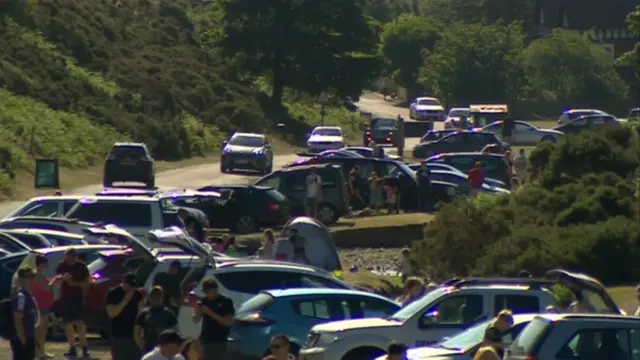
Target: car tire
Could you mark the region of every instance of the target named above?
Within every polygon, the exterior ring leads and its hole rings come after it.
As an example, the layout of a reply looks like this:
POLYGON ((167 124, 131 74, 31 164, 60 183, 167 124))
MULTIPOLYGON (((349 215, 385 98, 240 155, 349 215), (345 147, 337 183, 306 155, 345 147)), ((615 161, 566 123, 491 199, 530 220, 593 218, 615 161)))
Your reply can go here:
POLYGON ((554 137, 550 136, 544 136, 541 140, 541 142, 546 142, 555 143, 556 141, 556 139, 554 137))
POLYGON ((252 216, 248 215, 240 215, 236 220, 233 225, 233 230, 239 233, 245 234, 254 232, 258 230, 259 228, 256 221, 252 216))
POLYGON ((317 216, 319 221, 324 224, 327 225, 335 224, 339 218, 338 212, 332 205, 325 203, 318 205, 318 210, 317 216))

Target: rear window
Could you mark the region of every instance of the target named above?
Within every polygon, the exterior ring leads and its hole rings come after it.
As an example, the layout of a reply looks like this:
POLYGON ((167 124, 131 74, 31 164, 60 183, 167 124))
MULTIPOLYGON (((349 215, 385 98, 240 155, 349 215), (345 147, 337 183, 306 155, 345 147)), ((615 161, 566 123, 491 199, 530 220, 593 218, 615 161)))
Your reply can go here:
POLYGON ((509 352, 513 355, 530 355, 534 352, 537 345, 544 334, 552 322, 544 318, 538 317, 529 323, 522 331, 509 348, 509 352))
POLYGON ((270 198, 275 200, 279 202, 283 202, 286 201, 286 197, 278 191, 275 189, 268 189, 270 190, 266 190, 265 192, 270 198))
POLYGON ((270 305, 271 305, 274 299, 271 295, 264 293, 260 293, 247 301, 238 309, 238 313, 246 313, 262 311, 266 309, 270 305))
POLYGON ((128 157, 139 158, 147 156, 146 149, 141 146, 118 146, 112 148, 110 155, 120 158, 124 157, 128 157))
POLYGON ((73 218, 84 221, 96 223, 101 222, 116 225, 122 227, 148 227, 152 226, 151 207, 149 203, 121 202, 90 202, 88 203, 79 203, 70 210, 66 217, 73 218))

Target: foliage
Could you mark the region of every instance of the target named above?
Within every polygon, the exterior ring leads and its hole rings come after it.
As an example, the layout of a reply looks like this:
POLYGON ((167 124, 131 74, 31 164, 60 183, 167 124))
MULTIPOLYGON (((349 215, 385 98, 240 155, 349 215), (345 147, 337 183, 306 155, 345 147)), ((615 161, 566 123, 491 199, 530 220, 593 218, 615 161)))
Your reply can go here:
POLYGON ((532 94, 537 95, 538 101, 568 104, 577 107, 605 108, 617 103, 626 96, 625 85, 614 69, 606 52, 587 35, 583 35, 573 31, 560 29, 552 31, 551 35, 535 41, 526 48, 523 55, 523 65, 525 74, 533 89, 532 94), (563 76, 550 76, 559 72, 563 76))
POLYGON ((499 22, 493 25, 470 24, 458 23, 450 25, 442 36, 442 40, 436 43, 434 51, 427 55, 420 73, 420 83, 427 88, 431 88, 448 103, 454 100, 461 103, 490 102, 500 99, 513 99, 514 94, 519 94, 520 78, 519 58, 524 46, 524 38, 521 27, 516 24, 506 25, 499 22))
POLYGON ((432 222, 426 226, 425 239, 413 245, 417 256, 423 259, 423 271, 436 278, 446 278, 456 275, 515 275, 523 268, 539 275, 550 269, 560 267, 589 273, 607 283, 620 283, 632 281, 640 275, 640 267, 635 260, 640 253, 640 228, 637 223, 638 210, 636 169, 640 164, 637 155, 640 151, 637 131, 629 127, 623 126, 618 128, 587 132, 534 150, 532 156, 542 168, 539 180, 493 202, 462 199, 443 207, 432 222))
POLYGON ((379 60, 376 54, 378 40, 373 26, 364 14, 358 0, 329 0, 325 1, 299 0, 256 1, 250 0, 221 0, 223 15, 222 19, 223 35, 220 45, 227 56, 238 61, 243 70, 252 75, 268 75, 272 80, 272 101, 281 103, 285 87, 289 86, 316 96, 323 91, 333 92, 341 98, 348 96, 358 98, 364 86, 378 70, 379 60))
MULTIPOLYGON (((635 70, 636 75, 636 79, 640 84, 640 42, 636 42, 634 48, 630 51, 622 55, 620 59, 620 63, 628 66, 632 66, 635 70)), ((640 5, 638 5, 635 10, 628 14, 627 19, 626 19, 630 32, 640 39, 640 5)), ((640 93, 638 95, 640 98, 640 93)))

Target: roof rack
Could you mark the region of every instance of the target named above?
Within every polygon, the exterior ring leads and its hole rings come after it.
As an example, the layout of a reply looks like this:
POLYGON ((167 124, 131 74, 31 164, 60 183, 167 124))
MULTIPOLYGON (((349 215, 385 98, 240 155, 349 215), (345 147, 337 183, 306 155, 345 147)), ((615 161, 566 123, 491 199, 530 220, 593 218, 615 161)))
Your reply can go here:
POLYGON ((533 289, 537 289, 554 285, 553 281, 547 279, 531 278, 475 278, 472 277, 468 278, 454 278, 449 280, 442 284, 444 286, 452 286, 458 288, 464 286, 498 285, 519 285, 528 286, 533 289))

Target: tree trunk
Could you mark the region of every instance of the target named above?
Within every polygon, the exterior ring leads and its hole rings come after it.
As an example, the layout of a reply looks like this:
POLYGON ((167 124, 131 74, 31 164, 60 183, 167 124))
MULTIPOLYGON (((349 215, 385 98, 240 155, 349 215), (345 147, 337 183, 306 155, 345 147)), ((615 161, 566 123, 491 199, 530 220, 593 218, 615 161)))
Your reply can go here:
POLYGON ((274 68, 273 71, 272 92, 271 96, 271 100, 276 104, 281 104, 283 96, 285 82, 284 77, 284 72, 279 68, 274 68))

